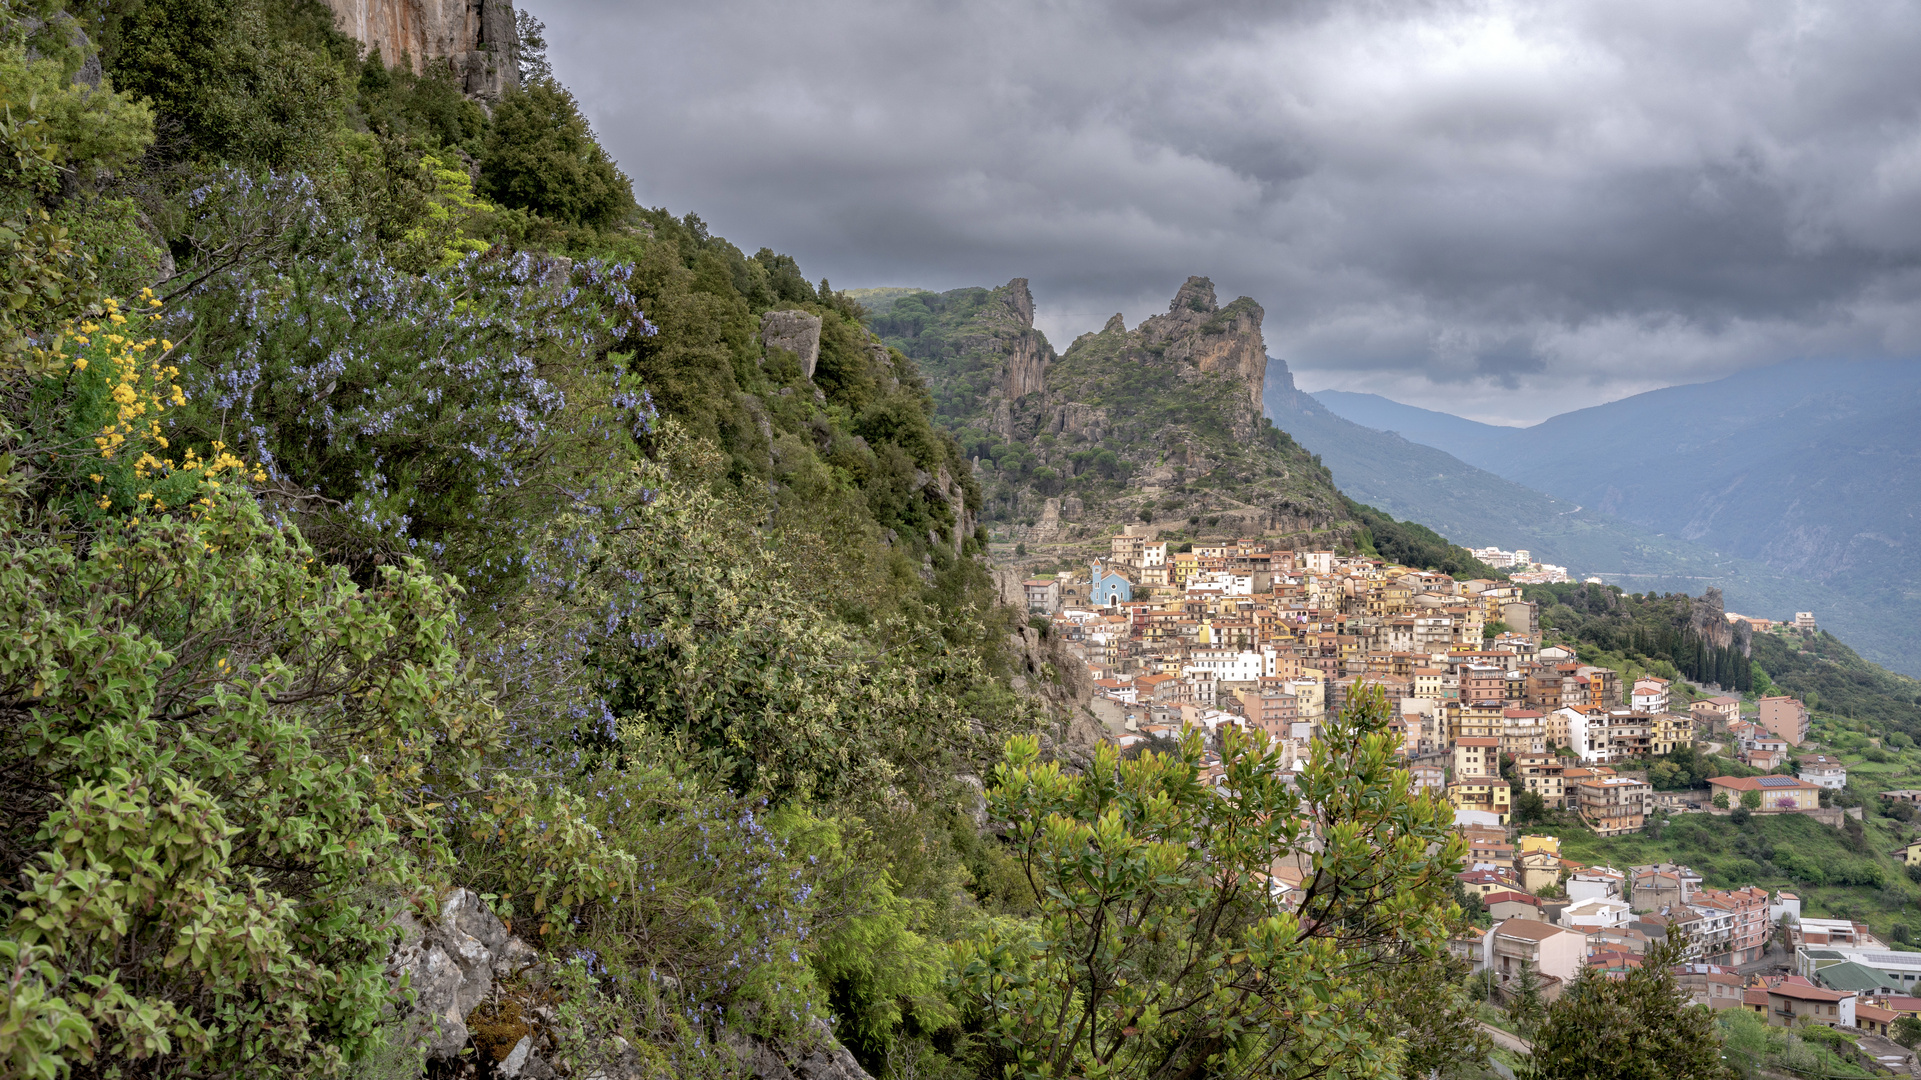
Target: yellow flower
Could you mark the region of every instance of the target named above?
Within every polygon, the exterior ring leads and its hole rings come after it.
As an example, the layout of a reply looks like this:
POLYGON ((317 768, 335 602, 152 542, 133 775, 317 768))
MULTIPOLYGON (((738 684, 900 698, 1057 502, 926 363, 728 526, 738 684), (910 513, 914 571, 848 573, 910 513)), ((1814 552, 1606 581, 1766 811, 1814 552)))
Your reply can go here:
POLYGON ((89 364, 87 358, 78 358, 73 361, 73 366, 75 370, 85 370, 89 364))
POLYGON ((93 482, 98 483, 102 482, 103 478, 102 474, 94 473, 96 474, 90 474, 90 478, 93 482))
POLYGON ((107 497, 102 497, 97 505, 102 509, 108 508, 111 504, 111 499, 107 497))

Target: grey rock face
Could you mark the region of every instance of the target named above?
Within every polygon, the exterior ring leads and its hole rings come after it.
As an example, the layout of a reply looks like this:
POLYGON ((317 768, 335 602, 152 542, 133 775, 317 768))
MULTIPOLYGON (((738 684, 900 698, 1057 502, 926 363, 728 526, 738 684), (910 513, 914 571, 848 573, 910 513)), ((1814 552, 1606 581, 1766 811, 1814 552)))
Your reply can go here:
POLYGON ((499 1075, 515 1080, 527 1064, 532 1050, 532 1036, 523 1036, 506 1057, 497 1064, 496 1071, 499 1075))
MULTIPOLYGON (((406 914, 395 921, 401 938, 389 960, 389 974, 396 985, 405 976, 416 996, 399 1019, 409 1045, 426 1047, 428 1059, 453 1062, 471 1045, 465 1018, 494 991, 495 979, 506 979, 537 962, 537 953, 522 941, 469 890, 456 889, 441 900, 439 916, 426 924, 406 914)), ((824 1022, 817 1022, 798 1044, 756 1038, 728 1028, 719 1032, 719 1042, 733 1051, 745 1070, 760 1080, 872 1080, 824 1022)), ((533 1035, 523 1036, 503 1058, 492 1065, 492 1074, 514 1080, 553 1080, 559 1073, 542 1055, 542 1046, 551 1046, 537 1027, 533 1035)), ((602 1048, 598 1058, 572 1074, 587 1080, 638 1080, 643 1075, 640 1054, 626 1041, 614 1036, 602 1048)), ((544 1006, 533 1010, 545 1025, 553 1023, 553 1010, 544 1006)))
POLYGON ((439 917, 427 927, 405 914, 397 921, 402 938, 388 962, 390 977, 397 983, 404 976, 416 996, 401 1025, 410 1045, 426 1045, 429 1058, 447 1060, 457 1057, 471 1037, 464 1019, 492 989, 495 977, 506 977, 538 960, 535 950, 509 933, 506 926, 469 890, 457 889, 442 900, 439 917))
POLYGON ((820 317, 799 310, 768 311, 762 315, 761 336, 763 347, 767 349, 780 349, 793 353, 799 360, 805 376, 811 379, 816 369, 819 356, 819 344, 822 322, 820 317))

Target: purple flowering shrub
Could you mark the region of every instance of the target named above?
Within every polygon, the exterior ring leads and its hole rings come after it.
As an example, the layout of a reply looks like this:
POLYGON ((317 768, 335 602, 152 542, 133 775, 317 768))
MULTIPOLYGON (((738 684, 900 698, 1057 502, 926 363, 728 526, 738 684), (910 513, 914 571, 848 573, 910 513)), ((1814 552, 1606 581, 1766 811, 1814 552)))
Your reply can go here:
POLYGON ((181 426, 191 439, 223 441, 266 470, 268 491, 331 560, 362 568, 413 553, 452 573, 483 610, 517 589, 528 568, 527 534, 556 510, 592 497, 605 474, 633 458, 633 437, 649 423, 648 402, 613 350, 653 332, 628 286, 628 268, 491 249, 430 275, 407 275, 346 231, 311 256, 213 276, 172 307, 168 330, 183 341, 182 370, 192 404, 181 426))

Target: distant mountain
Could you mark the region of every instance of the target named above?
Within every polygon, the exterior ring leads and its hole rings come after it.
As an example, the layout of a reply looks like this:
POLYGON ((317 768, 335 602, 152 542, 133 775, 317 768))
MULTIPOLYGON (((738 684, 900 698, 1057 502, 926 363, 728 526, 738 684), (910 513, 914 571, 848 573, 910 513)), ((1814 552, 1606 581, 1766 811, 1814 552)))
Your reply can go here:
MULTIPOLYGON (((1921 674, 1921 439, 1914 428, 1921 415, 1921 362, 1809 362, 1751 371, 1710 383, 1668 388, 1559 416, 1525 429, 1497 429, 1364 395, 1316 395, 1329 409, 1397 426, 1511 481, 1611 518, 1700 559, 1749 566, 1749 578, 1775 577, 1783 586, 1750 593, 1726 584, 1732 607, 1779 618, 1792 609, 1759 607, 1766 597, 1806 594, 1805 605, 1871 659, 1896 670, 1921 674)), ((1334 466, 1344 488, 1357 484, 1334 466)))
POLYGON ((985 492, 984 519, 1023 525, 1028 541, 1103 540, 1117 523, 1152 521, 1224 535, 1273 535, 1329 545, 1360 531, 1326 471, 1263 417, 1260 406, 1267 362, 1261 331, 1263 309, 1247 296, 1220 305, 1210 280, 1194 276, 1181 286, 1165 312, 1129 328, 1118 314, 1099 331, 1081 335, 1060 355, 1032 325, 1034 303, 1025 278, 994 289, 964 288, 941 293, 876 290, 869 298, 870 325, 883 340, 916 362, 936 415, 973 462, 985 492))
POLYGON ((1365 427, 1397 434, 1412 442, 1442 450, 1464 461, 1479 465, 1485 461, 1484 453, 1520 429, 1482 423, 1450 414, 1403 404, 1375 394, 1323 389, 1310 395, 1337 416, 1365 427))
POLYGON ((1352 422, 1321 404, 1320 396, 1297 391, 1284 361, 1270 360, 1265 399, 1266 412, 1273 421, 1323 460, 1344 492, 1361 501, 1404 518, 1419 520, 1461 545, 1527 547, 1538 560, 1565 565, 1580 575, 1600 575, 1629 589, 1695 592, 1730 575, 1753 574, 1759 567, 1742 567, 1689 544, 1675 542, 1475 467, 1442 450, 1352 422))

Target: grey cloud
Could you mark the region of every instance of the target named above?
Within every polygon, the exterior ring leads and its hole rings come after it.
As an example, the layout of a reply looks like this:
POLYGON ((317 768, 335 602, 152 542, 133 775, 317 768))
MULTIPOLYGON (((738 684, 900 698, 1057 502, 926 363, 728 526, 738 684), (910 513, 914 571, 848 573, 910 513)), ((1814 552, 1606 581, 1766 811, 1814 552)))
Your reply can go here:
POLYGON ((1042 326, 1060 345, 1121 309, 1131 322, 1159 311, 1188 273, 1213 276, 1222 295, 1251 294, 1266 307, 1270 351, 1288 360, 1302 385, 1365 389, 1492 419, 1525 420, 1651 388, 1799 356, 1921 356, 1921 8, 1909 3, 1431 1, 1291 4, 1174 0, 788 3, 718 0, 693 5, 592 0, 522 0, 548 23, 557 73, 575 89, 644 201, 698 214, 743 246, 773 245, 838 285, 915 284, 936 289, 1030 277, 1042 326))

